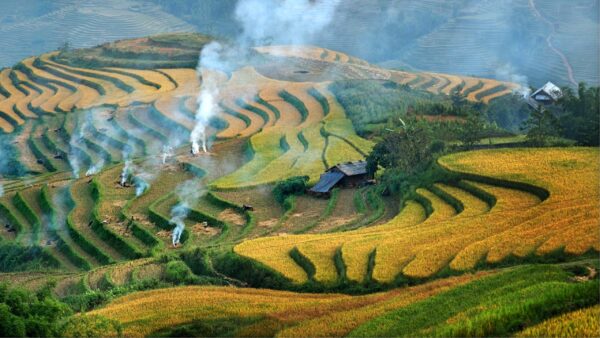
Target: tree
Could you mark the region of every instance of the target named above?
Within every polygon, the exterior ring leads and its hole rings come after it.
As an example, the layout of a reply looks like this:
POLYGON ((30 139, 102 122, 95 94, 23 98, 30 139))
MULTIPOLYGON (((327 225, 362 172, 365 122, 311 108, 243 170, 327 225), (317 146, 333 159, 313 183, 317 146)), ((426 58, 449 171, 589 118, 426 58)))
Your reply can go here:
POLYGON ((559 121, 563 137, 574 140, 580 145, 593 146, 598 146, 600 142, 600 87, 592 87, 588 88, 584 83, 580 83, 576 95, 571 88, 563 88, 563 96, 559 101, 562 112, 559 121))
POLYGON ((457 109, 461 109, 468 101, 467 102, 466 96, 461 93, 462 87, 458 87, 461 89, 457 90, 453 90, 450 97, 452 104, 453 107, 457 109))
POLYGON ((458 137, 459 139, 465 147, 469 148, 478 142, 482 138, 483 132, 485 125, 484 121, 479 113, 472 111, 468 115, 465 121, 461 126, 458 133, 458 137))
POLYGON ((428 125, 425 121, 414 121, 407 124, 405 128, 397 132, 391 132, 384 137, 374 148, 367 158, 367 168, 370 174, 374 174, 378 167, 389 168, 395 168, 407 174, 411 174, 417 172, 430 163, 433 157, 430 147, 432 140, 431 131, 428 125))
POLYGON ((533 146, 542 146, 547 145, 549 137, 558 136, 558 120, 552 112, 540 105, 537 109, 533 111, 527 120, 523 123, 523 130, 527 130, 527 139, 533 146))

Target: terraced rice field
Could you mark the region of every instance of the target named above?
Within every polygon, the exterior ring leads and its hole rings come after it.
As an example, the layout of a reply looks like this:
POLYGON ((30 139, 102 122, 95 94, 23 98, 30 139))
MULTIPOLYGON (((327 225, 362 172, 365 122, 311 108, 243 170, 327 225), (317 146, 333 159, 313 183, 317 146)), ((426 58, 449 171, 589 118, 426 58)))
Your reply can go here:
POLYGON ((383 283, 390 283, 400 278, 420 279, 433 276, 445 270, 468 271, 481 264, 497 264, 509 259, 535 259, 558 251, 566 255, 579 255, 600 249, 597 228, 599 215, 598 192, 598 154, 592 149, 581 148, 565 149, 543 149, 493 150, 454 154, 440 159, 440 164, 450 170, 464 174, 465 182, 486 182, 486 185, 473 183, 497 200, 492 206, 459 186, 436 185, 436 189, 421 189, 416 192, 430 202, 433 212, 427 218, 423 217, 422 205, 410 201, 399 216, 386 224, 349 232, 315 235, 293 235, 261 238, 243 242, 233 249, 239 254, 254 259, 271 267, 293 281, 301 284, 311 278, 324 283, 331 283, 341 278, 333 258, 337 250, 341 250, 348 278, 359 282, 371 278, 383 283), (316 272, 312 277, 289 253, 296 249, 311 262, 316 272), (460 203, 461 211, 450 203, 451 199, 460 203))
MULTIPOLYGON (((61 64, 53 53, 27 59, 0 74, 0 129, 11 137, 28 177, 6 181, 0 203, 3 221, 9 221, 15 232, 1 231, 1 237, 25 245, 38 244, 62 266, 32 279, 17 275, 0 275, 0 280, 17 280, 35 290, 56 279, 55 294, 62 296, 123 286, 135 281, 164 280, 165 264, 149 257, 174 250, 171 245, 172 209, 185 199, 186 186, 199 193, 184 221, 187 233, 182 248, 221 246, 266 265, 298 284, 310 281, 331 285, 341 281, 391 283, 404 279, 419 280, 449 271, 470 271, 482 264, 500 263, 511 258, 534 259, 563 249, 566 255, 579 255, 598 248, 598 237, 592 234, 598 214, 597 155, 586 149, 517 150, 460 154, 440 160, 442 166, 464 174, 463 184, 438 184, 418 189, 419 200, 405 202, 398 215, 398 200, 378 198, 369 188, 340 190, 333 201, 299 196, 293 209, 285 210, 274 201, 271 191, 272 183, 291 176, 308 175, 312 185, 325 169, 341 162, 364 159, 374 144, 358 136, 340 104, 327 88, 329 81, 287 81, 266 76, 250 65, 228 74, 218 73, 220 90, 218 109, 209 128, 210 153, 193 156, 189 153, 189 135, 194 126, 200 80, 194 69, 184 68, 138 70, 115 67, 87 69, 61 64), (502 184, 497 180, 523 182, 535 187, 502 184), (313 271, 300 264, 298 256, 314 267, 313 271), (474 190, 495 198, 494 204, 474 190), (243 210, 244 203, 254 206, 254 211, 243 210), (121 173, 126 173, 126 184, 120 185, 121 173)), ((311 319, 326 313, 313 310, 315 303, 325 301, 328 309, 348 309, 370 305, 352 316, 359 324, 400 304, 407 304, 480 276, 467 275, 399 291, 360 297, 333 295, 310 296, 269 291, 198 288, 176 294, 199 302, 229 293, 222 306, 239 296, 244 302, 265 301, 265 310, 239 305, 243 314, 261 316, 273 311, 282 314, 284 325, 296 305, 306 311, 306 332, 318 333, 323 327, 311 319), (283 302, 286 296, 293 299, 288 305, 283 302)), ((385 78, 435 93, 449 94, 458 88, 471 100, 487 102, 495 97, 510 93, 514 85, 491 80, 433 73, 413 73, 384 70, 338 52, 312 47, 295 50, 261 48, 259 52, 308 63, 338 67, 347 78, 366 79, 385 78)), ((165 327, 141 322, 127 324, 127 333, 143 336, 165 327)), ((325 311, 336 324, 328 334, 348 333, 352 328, 341 321, 349 315, 325 311)), ((203 318, 207 309, 193 309, 185 320, 203 318)), ((152 302, 165 305, 165 294, 156 290, 152 302)), ((180 324, 175 313, 166 321, 180 324)), ((121 316, 120 309, 105 314, 121 316)))
POLYGON ((104 308, 90 313, 117 319, 123 323, 125 328, 124 334, 128 336, 145 336, 166 328, 197 321, 218 318, 233 318, 241 322, 256 317, 256 325, 249 325, 246 335, 257 336, 273 335, 279 331, 287 336, 308 335, 337 336, 347 334, 356 326, 383 313, 388 310, 404 306, 481 277, 482 273, 477 275, 457 277, 424 285, 389 292, 357 297, 335 294, 307 294, 248 288, 243 289, 215 287, 184 287, 143 292, 121 298, 104 308), (320 318, 326 318, 331 325, 324 325, 320 318))

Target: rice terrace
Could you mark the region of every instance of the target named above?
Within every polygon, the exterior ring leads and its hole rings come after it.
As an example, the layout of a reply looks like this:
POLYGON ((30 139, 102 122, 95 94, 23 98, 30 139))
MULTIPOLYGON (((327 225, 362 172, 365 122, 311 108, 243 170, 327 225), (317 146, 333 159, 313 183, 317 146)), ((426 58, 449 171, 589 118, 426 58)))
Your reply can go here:
POLYGON ((600 1, 520 0, 509 1, 427 0, 204 0, 63 0, 48 2, 6 0, 0 3, 0 337, 212 337, 471 336, 600 337, 600 60, 600 1))

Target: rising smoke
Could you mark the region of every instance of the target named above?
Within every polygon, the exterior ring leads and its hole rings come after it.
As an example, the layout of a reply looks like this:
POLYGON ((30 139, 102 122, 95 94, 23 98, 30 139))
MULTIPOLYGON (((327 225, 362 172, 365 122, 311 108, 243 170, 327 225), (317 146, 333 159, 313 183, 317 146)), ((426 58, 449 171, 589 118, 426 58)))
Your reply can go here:
POLYGON ((248 64, 252 54, 249 49, 257 45, 271 44, 281 44, 302 45, 312 42, 324 28, 331 23, 340 0, 323 0, 319 1, 311 0, 240 0, 235 10, 235 18, 242 28, 242 32, 233 43, 225 45, 218 42, 212 42, 206 45, 200 53, 197 71, 202 83, 197 99, 198 107, 196 114, 196 123, 190 137, 192 145, 192 154, 198 154, 201 150, 207 153, 207 137, 206 132, 210 120, 217 112, 219 97, 219 72, 229 73, 235 65, 248 64))
POLYGON ((172 243, 174 247, 180 244, 181 237, 185 228, 185 224, 184 221, 188 214, 191 207, 197 204, 198 200, 204 195, 205 191, 204 187, 199 179, 191 179, 182 183, 177 187, 176 192, 179 201, 172 209, 170 223, 175 226, 172 233, 172 243))
POLYGON ((527 76, 518 73, 514 67, 510 64, 504 64, 496 69, 496 77, 498 80, 510 82, 517 84, 518 86, 514 91, 514 93, 518 94, 524 98, 527 99, 531 93, 531 90, 529 85, 527 76))

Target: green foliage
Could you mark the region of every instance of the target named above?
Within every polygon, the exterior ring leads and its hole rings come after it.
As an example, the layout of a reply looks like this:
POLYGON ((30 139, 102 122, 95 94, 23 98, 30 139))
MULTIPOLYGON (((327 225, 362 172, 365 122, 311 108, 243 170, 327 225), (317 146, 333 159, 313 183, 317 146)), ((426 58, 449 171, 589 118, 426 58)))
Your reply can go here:
POLYGON ((225 252, 217 253, 211 256, 214 269, 220 273, 244 282, 251 287, 256 287, 276 289, 287 289, 291 288, 291 282, 281 275, 263 264, 251 259, 238 255, 230 250, 225 252))
POLYGON ((332 92, 340 103, 359 134, 364 134, 366 125, 376 123, 382 123, 391 118, 403 117, 417 106, 421 106, 428 102, 440 102, 444 98, 441 96, 437 96, 425 91, 413 89, 405 85, 399 85, 390 81, 364 80, 345 80, 333 82, 329 87, 332 92))
POLYGON ((307 187, 307 183, 310 177, 307 176, 294 176, 282 181, 278 182, 273 189, 273 193, 275 200, 279 203, 283 205, 285 202, 288 196, 293 195, 297 196, 304 194, 307 187))
POLYGON ((468 148, 472 147, 475 143, 479 142, 483 137, 482 131, 484 128, 484 122, 480 115, 475 112, 471 112, 468 116, 465 121, 461 126, 459 130, 458 137, 464 146, 468 148))
POLYGON ((563 88, 563 97, 559 102, 563 112, 559 118, 559 122, 563 137, 575 140, 578 144, 588 146, 598 146, 600 142, 600 87, 586 87, 585 83, 580 83, 578 87, 577 95, 569 88, 563 88))
POLYGON ((398 132, 391 132, 385 135, 383 139, 375 145, 374 150, 367 156, 367 166, 370 173, 373 175, 379 166, 388 169, 392 168, 410 174, 414 173, 423 169, 433 160, 433 154, 430 149, 432 141, 431 130, 425 121, 415 121, 406 125, 404 129, 398 132))
POLYGON ((289 256, 305 271, 308 276, 309 280, 314 281, 314 276, 316 272, 316 269, 313 263, 304 255, 299 251, 297 247, 295 247, 289 252, 289 256))
POLYGON ((599 285, 597 280, 574 284, 570 279, 571 275, 558 267, 546 265, 520 267, 474 281, 467 284, 385 314, 364 324, 351 333, 352 336, 508 336, 522 329, 523 325, 532 325, 552 316, 565 312, 596 304, 599 296, 599 285))
POLYGON ((459 175, 446 171, 432 161, 429 166, 425 167, 421 170, 412 173, 408 173, 395 168, 388 169, 381 178, 380 189, 384 189, 394 195, 399 197, 402 202, 408 199, 415 199, 425 207, 426 212, 428 208, 426 199, 417 197, 420 196, 414 192, 417 188, 431 185, 438 182, 455 182, 459 180, 459 175))
POLYGON ((48 294, 42 293, 34 294, 24 290, 9 288, 8 283, 0 284, 0 336, 7 337, 21 337, 25 336, 40 337, 51 337, 62 336, 61 332, 60 323, 63 319, 70 315, 71 311, 67 305, 56 300, 48 294))
POLYGON ((174 260, 167 263, 165 272, 165 276, 166 280, 175 284, 180 284, 188 282, 193 279, 194 275, 188 266, 183 262, 179 260, 174 260))
POLYGON ((12 242, 8 242, 0 240, 0 272, 9 272, 22 271, 39 270, 59 268, 60 264, 55 258, 48 254, 45 250, 38 246, 31 246, 25 247, 12 242))
POLYGON ((210 275, 215 274, 208 260, 210 259, 206 252, 200 248, 196 248, 190 251, 186 251, 181 254, 181 258, 183 262, 187 265, 194 274, 199 275, 210 275))
POLYGON ((514 94, 512 95, 507 95, 491 100, 483 112, 489 122, 495 124, 501 128, 514 132, 519 132, 522 124, 527 118, 530 112, 530 108, 525 99, 520 95, 514 94))
POLYGON ((527 131, 527 139, 529 143, 535 146, 543 146, 547 145, 551 137, 558 136, 558 120, 554 114, 549 110, 540 105, 537 109, 533 111, 528 119, 523 123, 523 129, 527 131))

